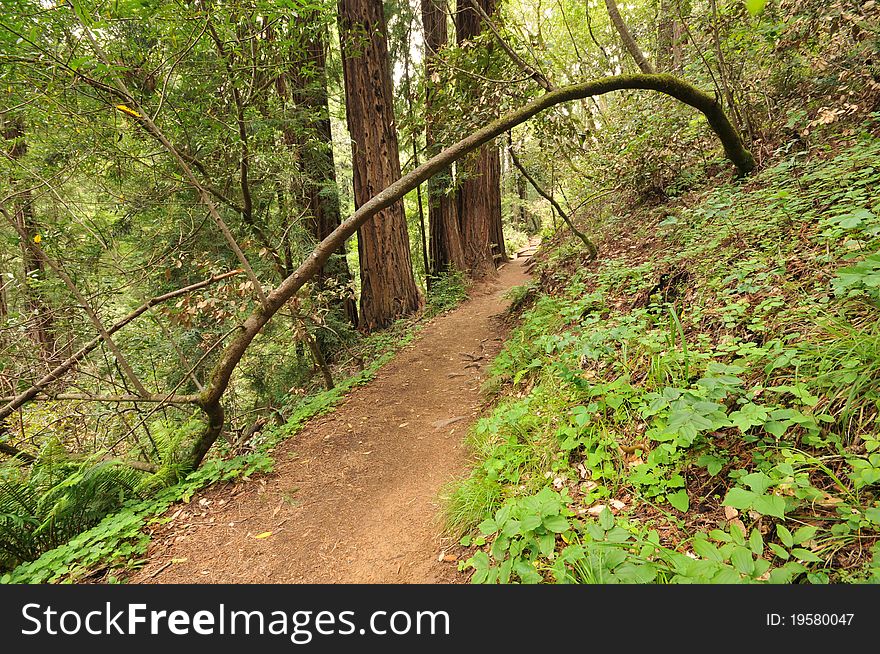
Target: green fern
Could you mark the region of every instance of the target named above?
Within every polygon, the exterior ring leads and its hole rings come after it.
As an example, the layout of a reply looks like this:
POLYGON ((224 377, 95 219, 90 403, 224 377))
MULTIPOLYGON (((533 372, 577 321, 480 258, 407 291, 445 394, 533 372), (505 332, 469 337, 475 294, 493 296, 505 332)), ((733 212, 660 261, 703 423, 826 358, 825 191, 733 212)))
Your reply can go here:
POLYGON ((37 460, 29 470, 17 465, 5 465, 0 472, 0 569, 13 567, 21 562, 32 560, 96 524, 108 514, 119 509, 126 501, 143 497, 141 487, 145 474, 115 461, 72 460, 57 440, 46 445, 37 460))

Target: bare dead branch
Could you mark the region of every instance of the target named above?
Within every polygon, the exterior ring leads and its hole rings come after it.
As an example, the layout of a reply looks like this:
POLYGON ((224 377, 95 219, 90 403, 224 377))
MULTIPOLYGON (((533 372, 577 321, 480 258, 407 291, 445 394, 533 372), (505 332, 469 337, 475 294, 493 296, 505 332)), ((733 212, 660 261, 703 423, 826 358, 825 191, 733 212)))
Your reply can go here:
MULTIPOLYGON (((29 388, 21 392, 0 409, 0 424, 4 421, 8 416, 42 392, 45 388, 65 375, 79 362, 95 349, 103 340, 103 335, 98 335, 63 362, 57 366, 29 388)), ((112 334, 123 328, 151 308, 167 301, 195 291, 222 280, 242 273, 242 270, 233 270, 171 292, 152 298, 108 328, 107 333, 112 334)))
POLYGON ((516 155, 511 143, 507 148, 513 164, 538 193, 550 203, 575 236, 584 244, 588 251, 590 260, 595 259, 598 253, 596 245, 582 232, 575 226, 568 212, 566 212, 550 193, 546 192, 529 173, 522 164, 516 155))

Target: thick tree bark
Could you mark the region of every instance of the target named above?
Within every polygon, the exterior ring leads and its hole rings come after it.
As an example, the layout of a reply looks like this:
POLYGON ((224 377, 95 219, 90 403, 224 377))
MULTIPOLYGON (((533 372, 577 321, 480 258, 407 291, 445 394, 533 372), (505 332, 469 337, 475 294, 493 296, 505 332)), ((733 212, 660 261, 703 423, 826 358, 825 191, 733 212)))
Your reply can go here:
POLYGON ((499 147, 493 144, 490 151, 490 155, 487 160, 485 175, 490 223, 490 246, 493 258, 493 262, 496 267, 502 263, 508 260, 503 233, 501 185, 501 160, 499 147))
MULTIPOLYGON (((341 219, 339 198, 336 189, 336 177, 328 99, 326 65, 326 33, 322 30, 316 37, 311 30, 303 29, 301 35, 304 40, 302 54, 291 68, 291 98, 295 107, 314 116, 310 126, 313 133, 307 138, 300 134, 293 134, 288 130, 285 139, 294 141, 299 150, 306 179, 304 191, 308 201, 310 232, 319 243, 337 228, 341 219)), ((350 285, 352 279, 346 258, 346 252, 344 244, 330 258, 318 277, 319 286, 332 279, 342 286, 350 285)), ((342 298, 341 307, 349 321, 356 327, 358 322, 356 297, 352 294, 342 298)), ((309 17, 303 19, 308 28, 309 17)))
POLYGON ((615 0, 605 0, 606 7, 611 21, 618 33, 625 48, 633 58, 641 71, 646 74, 655 74, 654 68, 651 64, 645 57, 618 10, 615 0))
MULTIPOLYGON (((476 278, 493 271, 497 263, 506 259, 503 240, 501 216, 500 157, 497 146, 493 143, 488 143, 478 152, 460 162, 458 169, 462 174, 458 195, 458 209, 464 258, 468 271, 476 278)), ((458 0, 456 15, 457 41, 459 45, 479 35, 484 28, 482 16, 473 7, 470 0, 458 0)), ((495 0, 477 0, 481 9, 490 16, 494 13, 496 6, 495 0)), ((464 105, 473 100, 472 94, 466 87, 462 92, 464 105)))
MULTIPOLYGON (((452 186, 452 169, 448 168, 428 180, 428 193, 430 244, 430 273, 436 275, 451 268, 462 270, 466 267, 462 246, 456 198, 450 191, 452 186)), ((425 72, 426 86, 425 107, 426 121, 425 134, 428 157, 439 153, 441 146, 436 137, 438 118, 434 104, 438 86, 443 83, 436 66, 437 53, 448 44, 448 35, 445 5, 441 5, 439 0, 422 0, 421 7, 425 44, 425 72)))
MULTIPOLYGON (((361 207, 379 192, 400 177, 398 142, 394 118, 391 73, 389 65, 384 11, 381 0, 339 0, 339 27, 342 52, 348 126, 352 141, 354 198, 356 207, 361 207)), ((360 327, 367 331, 386 326, 419 308, 421 298, 413 275, 406 219, 402 200, 398 199, 373 218, 364 222, 357 231, 361 279, 360 327)))

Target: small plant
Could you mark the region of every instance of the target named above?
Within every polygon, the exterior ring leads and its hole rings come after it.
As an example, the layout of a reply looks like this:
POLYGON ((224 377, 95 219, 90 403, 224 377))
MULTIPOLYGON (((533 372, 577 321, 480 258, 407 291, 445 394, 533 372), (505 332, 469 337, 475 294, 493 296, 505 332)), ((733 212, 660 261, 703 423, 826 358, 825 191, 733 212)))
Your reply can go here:
POLYGON ((32 560, 99 522, 107 515, 120 509, 127 501, 143 497, 139 490, 146 474, 118 462, 84 461, 73 461, 60 444, 54 441, 47 444, 37 461, 27 470, 4 465, 0 482, 0 566, 9 569, 20 563, 32 560))
POLYGON ((460 271, 452 269, 433 279, 429 290, 425 313, 429 318, 455 307, 467 298, 468 284, 467 277, 460 271))

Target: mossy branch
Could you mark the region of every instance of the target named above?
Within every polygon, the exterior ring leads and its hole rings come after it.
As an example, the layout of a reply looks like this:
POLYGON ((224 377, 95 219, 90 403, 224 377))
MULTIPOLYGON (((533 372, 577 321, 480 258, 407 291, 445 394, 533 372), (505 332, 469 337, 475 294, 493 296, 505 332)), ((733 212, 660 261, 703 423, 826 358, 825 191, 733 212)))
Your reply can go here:
POLYGON ((232 374, 252 341, 278 310, 321 270, 328 258, 369 219, 399 200, 407 193, 454 162, 505 132, 556 105, 621 90, 651 90, 670 96, 702 112, 723 145, 726 154, 742 176, 756 168, 754 160, 716 99, 687 82, 669 74, 636 74, 607 77, 564 87, 544 94, 524 106, 497 119, 439 153, 378 193, 360 207, 321 242, 294 272, 268 294, 264 303, 245 320, 238 334, 229 344, 214 367, 208 387, 200 395, 197 403, 208 416, 210 425, 194 445, 191 454, 190 464, 196 468, 222 430, 222 412, 220 402, 230 382, 232 374))

